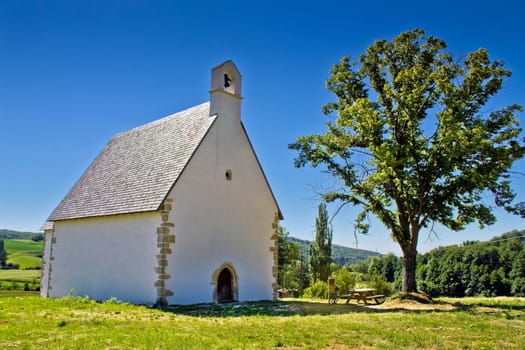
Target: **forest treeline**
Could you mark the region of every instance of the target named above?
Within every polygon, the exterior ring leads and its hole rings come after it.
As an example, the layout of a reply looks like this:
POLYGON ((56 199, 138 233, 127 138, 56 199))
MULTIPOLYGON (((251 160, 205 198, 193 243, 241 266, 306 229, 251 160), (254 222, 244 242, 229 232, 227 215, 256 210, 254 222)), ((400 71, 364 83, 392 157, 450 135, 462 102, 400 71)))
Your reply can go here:
MULTIPOLYGON (((417 256, 417 289, 433 297, 440 296, 460 297, 467 296, 525 296, 525 230, 516 230, 487 241, 467 241, 460 245, 439 247, 417 256)), ((402 289, 402 258, 390 253, 385 255, 369 256, 364 260, 351 264, 341 265, 332 260, 331 269, 331 277, 335 279, 337 285, 345 294, 350 288, 367 287, 377 288, 382 294, 389 295, 402 289)), ((325 281, 315 281, 312 276, 308 262, 308 256, 303 260, 299 251, 298 243, 287 241, 287 232, 282 228, 280 232, 279 269, 279 286, 283 289, 294 290, 295 295, 322 297, 327 295, 328 287, 325 281)))
MULTIPOLYGON (((525 230, 517 231, 516 230, 484 242, 474 241, 468 241, 459 246, 455 245, 436 248, 418 256, 417 282, 418 290, 432 296, 446 296, 457 297, 482 295, 487 296, 525 296, 525 230)), ((386 282, 392 283, 395 290, 399 290, 401 285, 402 260, 391 253, 383 256, 371 257, 366 260, 346 267, 351 271, 383 276, 386 282)))

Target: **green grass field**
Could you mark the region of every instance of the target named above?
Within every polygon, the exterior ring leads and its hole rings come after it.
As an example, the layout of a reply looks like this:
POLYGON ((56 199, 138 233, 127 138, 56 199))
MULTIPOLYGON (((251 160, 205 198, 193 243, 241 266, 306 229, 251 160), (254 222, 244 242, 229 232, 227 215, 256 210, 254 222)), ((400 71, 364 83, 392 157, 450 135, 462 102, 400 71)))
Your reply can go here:
POLYGON ((480 298, 446 299, 437 304, 435 309, 415 310, 400 304, 387 308, 388 302, 379 307, 350 304, 331 305, 301 300, 220 305, 197 305, 161 310, 140 306, 111 303, 98 303, 84 298, 43 299, 38 297, 17 295, 16 297, 0 297, 0 348, 5 349, 185 349, 270 349, 274 348, 297 349, 525 349, 525 298, 488 299, 480 298))
POLYGON ((23 283, 29 283, 33 281, 33 279, 40 280, 41 270, 0 270, 0 281, 13 281, 23 283))
POLYGON ((35 242, 31 240, 7 239, 4 240, 5 244, 5 249, 8 255, 8 263, 18 264, 20 267, 20 269, 32 269, 36 268, 41 267, 42 262, 42 258, 43 242, 35 242))
POLYGON ((31 240, 13 239, 6 239, 4 245, 5 243, 5 248, 8 254, 19 254, 23 253, 28 254, 36 254, 34 255, 42 254, 43 244, 42 242, 35 242, 31 240))

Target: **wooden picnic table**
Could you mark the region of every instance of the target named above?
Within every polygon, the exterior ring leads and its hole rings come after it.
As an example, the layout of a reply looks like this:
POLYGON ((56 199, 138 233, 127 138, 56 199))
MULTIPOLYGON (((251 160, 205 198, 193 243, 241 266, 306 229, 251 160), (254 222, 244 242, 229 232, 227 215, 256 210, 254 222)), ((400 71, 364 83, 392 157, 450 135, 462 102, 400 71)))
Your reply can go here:
POLYGON ((376 304, 380 304, 380 303, 384 302, 385 296, 381 294, 376 294, 377 289, 373 288, 359 288, 355 289, 351 289, 349 294, 342 295, 339 297, 346 299, 347 305, 351 299, 356 299, 358 303, 362 300, 366 305, 368 300, 374 300, 376 304))

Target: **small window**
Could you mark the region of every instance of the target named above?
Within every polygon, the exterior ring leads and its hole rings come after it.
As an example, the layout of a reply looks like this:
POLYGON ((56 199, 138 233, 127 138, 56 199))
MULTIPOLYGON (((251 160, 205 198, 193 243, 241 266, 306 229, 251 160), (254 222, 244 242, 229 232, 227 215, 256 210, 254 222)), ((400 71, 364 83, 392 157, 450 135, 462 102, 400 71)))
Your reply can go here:
POLYGON ((227 169, 229 170, 226 170, 225 175, 225 177, 227 181, 231 181, 232 177, 232 173, 231 169, 227 169))

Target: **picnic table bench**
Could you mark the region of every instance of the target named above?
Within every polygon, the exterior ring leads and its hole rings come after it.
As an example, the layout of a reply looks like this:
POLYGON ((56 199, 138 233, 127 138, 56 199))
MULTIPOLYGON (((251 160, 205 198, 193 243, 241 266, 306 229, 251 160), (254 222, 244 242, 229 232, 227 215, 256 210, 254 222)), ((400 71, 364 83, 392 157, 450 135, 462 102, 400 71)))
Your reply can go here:
POLYGON ((374 294, 378 291, 374 288, 360 288, 358 289, 352 289, 349 294, 340 295, 340 299, 341 298, 346 300, 347 305, 351 299, 356 299, 357 302, 362 301, 367 305, 367 301, 374 300, 377 305, 385 301, 385 295, 381 294, 374 294))

